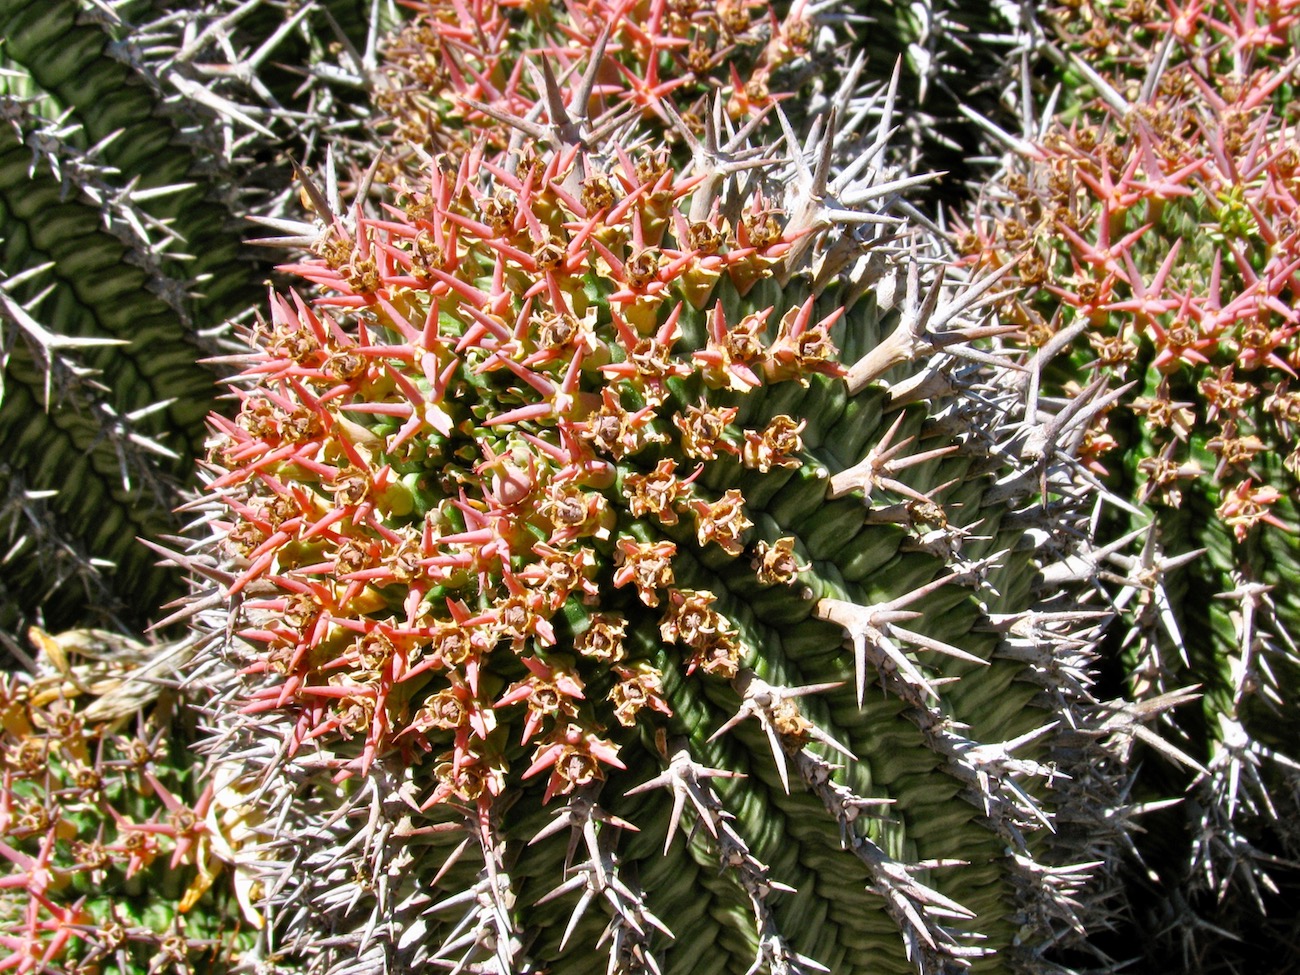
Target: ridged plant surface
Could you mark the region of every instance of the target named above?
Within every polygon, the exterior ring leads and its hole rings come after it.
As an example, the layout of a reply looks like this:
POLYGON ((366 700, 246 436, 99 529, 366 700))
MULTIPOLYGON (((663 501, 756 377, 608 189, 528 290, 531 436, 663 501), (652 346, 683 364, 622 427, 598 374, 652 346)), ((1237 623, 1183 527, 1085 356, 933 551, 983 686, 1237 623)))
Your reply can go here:
MULTIPOLYGON (((155 603, 165 590, 149 552, 135 547, 134 536, 156 534, 173 524, 166 505, 201 441, 201 419, 211 407, 211 377, 196 364, 202 353, 189 330, 188 274, 168 255, 168 199, 151 213, 135 198, 188 177, 192 155, 176 145, 149 89, 129 86, 130 70, 104 52, 111 38, 99 24, 78 23, 75 3, 6 4, 3 16, 4 57, 19 76, 7 78, 7 123, 0 132, 6 356, 0 420, 5 455, 3 478, 10 546, 6 576, 7 617, 25 602, 47 603, 53 619, 68 621, 68 607, 93 594, 106 599, 117 584, 155 603), (152 177, 135 195, 117 180, 119 171, 140 177, 147 169, 152 177), (96 558, 117 563, 118 583, 105 581, 89 563, 96 558), (86 149, 129 126, 135 138, 113 140, 98 154, 86 149), (43 549, 54 556, 37 569, 29 561, 43 549), (42 491, 61 491, 47 501, 27 493, 42 491), (189 439, 166 436, 171 430, 190 430, 189 439), (39 514, 24 518, 29 497, 39 514)), ((174 202, 196 211, 193 225, 210 240, 205 270, 225 270, 238 259, 239 241, 222 226, 222 212, 204 203, 203 190, 191 183, 174 202)))

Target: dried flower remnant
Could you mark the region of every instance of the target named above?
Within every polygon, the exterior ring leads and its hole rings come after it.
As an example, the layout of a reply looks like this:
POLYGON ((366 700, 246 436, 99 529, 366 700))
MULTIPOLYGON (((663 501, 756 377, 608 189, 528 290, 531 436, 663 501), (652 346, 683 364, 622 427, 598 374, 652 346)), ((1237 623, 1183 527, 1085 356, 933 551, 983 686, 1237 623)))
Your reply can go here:
POLYGON ((670 527, 678 522, 677 506, 679 501, 689 498, 689 489, 686 482, 676 476, 676 463, 671 457, 658 462, 654 471, 644 474, 631 474, 626 477, 625 482, 630 513, 636 518, 651 515, 663 526, 670 527))
POLYGON ((1238 541, 1243 541, 1251 528, 1261 521, 1285 530, 1289 527, 1269 511, 1270 507, 1280 500, 1281 496, 1276 489, 1265 485, 1253 486, 1248 479, 1241 482, 1228 493, 1216 512, 1233 530, 1238 541))
POLYGON ((787 536, 778 539, 770 545, 764 540, 759 540, 756 546, 754 565, 755 574, 760 582, 771 585, 792 583, 797 578, 797 574, 808 569, 809 565, 801 565, 794 552, 795 538, 787 536))
POLYGON ((627 623, 624 618, 610 614, 598 613, 592 615, 587 622, 586 628, 575 638, 574 647, 581 654, 598 661, 611 663, 621 661, 625 656, 623 642, 627 623))
POLYGON ((729 489, 715 503, 697 499, 691 502, 690 507, 696 518, 696 532, 698 543, 703 546, 714 542, 730 555, 738 555, 743 549, 742 538, 753 525, 744 512, 744 499, 739 489, 729 489))
POLYGON ((642 602, 647 606, 657 606, 659 602, 659 590, 669 588, 674 582, 671 561, 676 551, 676 545, 669 541, 650 543, 638 542, 631 538, 619 538, 613 581, 616 588, 630 583, 634 585, 642 602))
POLYGON ((744 443, 741 450, 742 462, 747 466, 766 472, 777 466, 786 467, 800 467, 802 462, 798 456, 803 446, 801 435, 807 424, 806 420, 796 423, 790 416, 780 415, 773 418, 762 431, 746 431, 744 443))

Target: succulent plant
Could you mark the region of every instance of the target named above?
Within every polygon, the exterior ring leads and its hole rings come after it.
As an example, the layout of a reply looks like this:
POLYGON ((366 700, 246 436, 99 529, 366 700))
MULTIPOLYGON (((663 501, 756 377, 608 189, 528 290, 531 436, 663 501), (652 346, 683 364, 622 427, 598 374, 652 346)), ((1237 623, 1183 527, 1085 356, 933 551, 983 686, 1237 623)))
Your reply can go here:
MULTIPOLYGON (((287 146, 303 157, 324 128, 343 130, 350 119, 339 91, 352 74, 364 107, 365 57, 350 49, 356 70, 328 72, 330 51, 303 41, 326 29, 330 10, 349 22, 358 45, 366 40, 366 19, 344 13, 370 9, 360 4, 305 5, 292 15, 276 4, 115 5, 69 0, 36 4, 7 0, 0 4, 0 240, 0 355, 4 366, 0 391, 0 551, 0 627, 16 634, 38 619, 53 629, 76 625, 141 626, 179 585, 136 536, 156 539, 180 526, 173 514, 204 438, 204 419, 214 404, 214 373, 198 361, 222 350, 216 339, 226 318, 242 316, 261 298, 267 266, 243 246, 249 207, 274 218, 288 192, 283 157, 287 146), (276 55, 304 64, 308 79, 274 68, 276 55), (239 103, 239 96, 265 99, 261 106, 239 103)), ((342 156, 347 131, 332 132, 342 156)))
POLYGON ((1147 862, 1133 874, 1134 901, 1163 904, 1158 922, 1198 971, 1239 963, 1239 949, 1223 933, 1248 935, 1275 914, 1279 931, 1294 923, 1294 911, 1277 889, 1296 884, 1293 859, 1300 849, 1294 823, 1300 739, 1292 702, 1300 673, 1297 541, 1296 371, 1297 169, 1293 64, 1298 17, 1286 7, 1216 3, 1185 7, 1084 3, 1055 10, 1067 72, 1066 98, 1034 144, 1007 136, 1019 159, 989 195, 994 215, 967 229, 966 249, 979 261, 1005 266, 1033 293, 1013 311, 1038 344, 1068 351, 1044 377, 1043 397, 1067 397, 1108 385, 1123 391, 1090 432, 1083 452, 1105 488, 1098 516, 1106 597, 1121 612, 1111 640, 1134 702, 1200 687, 1200 705, 1169 711, 1165 736, 1172 746, 1136 780, 1135 797, 1148 801, 1188 790, 1189 802, 1163 813, 1141 848, 1147 862))
MULTIPOLYGON (((213 417, 207 505, 194 509, 213 539, 173 557, 201 582, 187 613, 204 639, 190 678, 206 689, 213 802, 250 924, 266 929, 265 956, 297 956, 314 972, 408 971, 423 966, 480 971, 880 971, 1039 970, 1095 906, 1081 888, 1091 869, 1059 850, 1109 842, 1097 829, 1093 735, 1131 735, 1130 716, 1112 711, 1102 729, 1089 692, 1087 618, 1065 592, 1036 588, 1037 570, 1073 552, 1077 499, 1064 446, 1092 418, 1087 407, 1047 420, 1023 412, 1033 366, 1016 365, 984 310, 998 281, 953 273, 941 242, 890 211, 913 178, 886 165, 891 91, 864 109, 853 68, 799 127, 762 105, 728 114, 726 86, 689 120, 671 93, 700 79, 668 74, 680 37, 667 7, 475 5, 479 35, 439 7, 419 26, 449 93, 425 113, 416 143, 391 146, 382 209, 340 208, 327 189, 308 188, 316 216, 314 257, 289 265, 317 295, 276 294, 242 361, 237 417, 213 417), (483 65, 478 56, 515 43, 529 56, 483 65), (478 125, 458 137, 438 113, 478 125)), ((815 46, 789 48, 775 63, 798 79, 815 46)), ((767 37, 787 38, 810 12, 796 5, 767 37)))
POLYGON ((7 867, 0 889, 0 967, 18 972, 169 972, 224 971, 239 943, 233 897, 213 882, 220 865, 210 851, 211 835, 203 818, 211 797, 197 780, 201 765, 184 746, 184 715, 172 690, 160 691, 159 680, 173 676, 184 645, 150 647, 104 631, 69 631, 54 637, 34 628, 35 672, 0 675, 0 858, 7 867))
MULTIPOLYGON (((7 336, 3 428, 10 453, 0 477, 0 529, 5 539, 6 578, 0 584, 0 624, 16 635, 34 620, 56 629, 74 625, 141 626, 176 585, 137 537, 155 540, 178 527, 173 514, 202 436, 202 418, 213 404, 210 373, 197 360, 216 353, 223 321, 248 315, 268 269, 241 245, 243 218, 254 212, 273 225, 287 213, 286 150, 320 164, 325 133, 340 160, 372 154, 365 96, 374 79, 377 37, 397 17, 385 4, 336 0, 298 5, 220 0, 179 6, 137 3, 106 8, 84 0, 3 5, 6 187, 2 298, 7 336)), ((697 94, 731 81, 733 34, 748 44, 767 27, 741 4, 723 5, 711 21, 702 9, 668 11, 682 25, 680 58, 711 61, 697 73, 697 94)), ((770 103, 764 59, 781 56, 773 44, 733 87, 730 111, 770 103)), ((803 60, 814 87, 825 61, 803 60)), ((811 21, 793 16, 790 28, 803 31, 811 21)), ((948 35, 935 28, 924 33, 931 41, 948 35)))

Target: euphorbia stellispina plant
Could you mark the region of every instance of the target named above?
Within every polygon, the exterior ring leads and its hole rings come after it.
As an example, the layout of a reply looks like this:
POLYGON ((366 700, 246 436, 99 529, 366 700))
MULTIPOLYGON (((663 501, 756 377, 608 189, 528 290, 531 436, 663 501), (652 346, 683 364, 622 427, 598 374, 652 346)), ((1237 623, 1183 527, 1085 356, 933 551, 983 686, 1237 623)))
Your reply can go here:
MULTIPOLYGON (((238 416, 213 419, 208 545, 180 559, 219 585, 190 611, 210 635, 195 664, 211 688, 213 807, 251 922, 320 971, 823 971, 1033 969, 1083 910, 1073 896, 1089 867, 1058 859, 1041 832, 1061 804, 1086 817, 1086 789, 1053 799, 1050 758, 1088 752, 1060 735, 1088 698, 1078 610, 1066 595, 1036 596, 1035 571, 1068 550, 1071 512, 1062 448, 1088 409, 1024 423, 1025 371, 973 343, 1005 333, 980 311, 998 282, 952 273, 940 243, 890 212, 898 193, 918 180, 887 167, 891 93, 863 103, 856 66, 799 90, 818 54, 810 8, 777 17, 756 4, 501 6, 480 2, 470 23, 452 6, 433 5, 406 35, 396 73, 425 87, 386 98, 400 140, 369 177, 385 190, 344 213, 329 192, 305 185, 319 223, 301 228, 316 256, 287 267, 318 290, 274 295, 235 385, 238 416), (801 93, 789 115, 773 110, 785 79, 801 93)), ((1080 787, 1106 776, 1080 762, 1080 787)))
POLYGON ((1171 728, 1191 773, 1182 782, 1157 760, 1138 788, 1144 800, 1192 786, 1193 801, 1165 815, 1185 828, 1154 830, 1145 871, 1168 897, 1162 922, 1204 970, 1215 970, 1220 934, 1258 923, 1299 848, 1293 824, 1300 751, 1292 699, 1300 675, 1297 517, 1300 325, 1295 307, 1300 266, 1300 163, 1294 78, 1298 17, 1294 4, 1110 4, 1083 2, 1055 7, 1052 16, 1068 60, 1066 97, 1035 143, 1008 138, 1019 158, 987 193, 994 212, 966 234, 962 244, 976 264, 1008 265, 1031 296, 1007 309, 1037 344, 1073 350, 1045 379, 1043 396, 1068 396, 1099 378, 1125 393, 1090 432, 1084 452, 1109 491, 1098 521, 1109 553, 1101 568, 1123 622, 1114 631, 1132 698, 1139 701, 1197 684, 1203 706, 1177 710, 1171 728))
POLYGON ((0 677, 0 815, 0 969, 18 972, 163 972, 226 971, 240 948, 251 948, 252 940, 236 933, 237 906, 226 884, 212 885, 221 866, 210 848, 213 834, 205 820, 212 793, 198 778, 202 762, 185 748, 186 722, 170 692, 159 693, 160 666, 177 648, 148 659, 149 648, 104 631, 70 631, 55 637, 34 628, 30 635, 40 661, 40 674, 6 674, 0 677))

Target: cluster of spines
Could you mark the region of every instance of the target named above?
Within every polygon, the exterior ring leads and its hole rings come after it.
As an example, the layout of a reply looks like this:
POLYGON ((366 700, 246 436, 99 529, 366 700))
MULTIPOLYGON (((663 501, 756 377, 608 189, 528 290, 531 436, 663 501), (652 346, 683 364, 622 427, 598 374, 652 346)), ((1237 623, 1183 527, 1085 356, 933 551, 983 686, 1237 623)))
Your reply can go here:
POLYGON ((983 154, 989 147, 974 117, 1001 112, 1032 67, 1044 56, 1044 28, 1037 5, 998 0, 984 5, 965 4, 951 0, 914 0, 910 3, 857 1, 824 11, 824 18, 855 39, 852 46, 876 66, 899 61, 903 71, 901 98, 910 108, 899 120, 894 148, 910 171, 936 171, 944 198, 952 201, 963 195, 962 185, 978 186, 983 176, 978 166, 992 158, 983 154))

